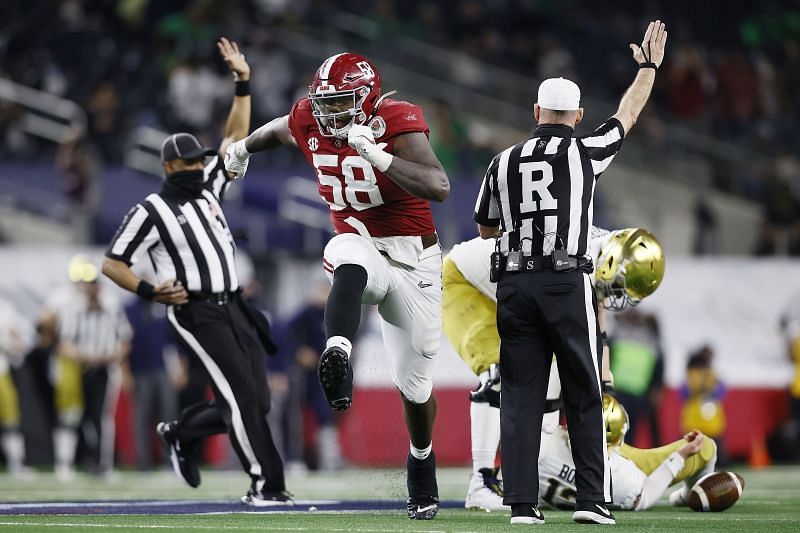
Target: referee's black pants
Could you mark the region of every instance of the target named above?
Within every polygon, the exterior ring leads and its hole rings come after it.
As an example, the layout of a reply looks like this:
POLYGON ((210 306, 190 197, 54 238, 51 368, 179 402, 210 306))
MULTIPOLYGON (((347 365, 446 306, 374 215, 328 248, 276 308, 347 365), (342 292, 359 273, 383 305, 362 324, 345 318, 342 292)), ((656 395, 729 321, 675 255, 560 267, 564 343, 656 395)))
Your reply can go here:
POLYGON ((88 422, 91 432, 83 431, 84 443, 91 459, 93 468, 97 468, 98 473, 106 473, 111 471, 114 465, 115 421, 114 417, 121 386, 121 371, 117 365, 110 364, 84 368, 82 376, 82 386, 84 409, 81 426, 85 428, 88 422))
POLYGON ((210 435, 227 431, 231 442, 245 470, 252 479, 251 488, 257 492, 285 491, 285 482, 282 461, 273 441, 267 418, 270 407, 270 398, 265 363, 266 353, 256 331, 243 307, 245 303, 237 293, 227 304, 205 301, 193 301, 186 305, 168 308, 168 318, 181 343, 200 359, 211 377, 215 400, 194 405, 185 409, 178 420, 180 442, 187 443, 210 435))
POLYGON ((555 353, 562 386, 562 392, 576 474, 577 500, 583 502, 611 502, 611 481, 608 467, 599 370, 602 351, 598 331, 596 298, 588 275, 579 271, 563 272, 544 270, 535 272, 504 273, 497 289, 497 324, 501 339, 500 356, 501 390, 501 453, 504 476, 504 504, 537 503, 539 482, 538 467, 542 420, 552 358, 555 353))

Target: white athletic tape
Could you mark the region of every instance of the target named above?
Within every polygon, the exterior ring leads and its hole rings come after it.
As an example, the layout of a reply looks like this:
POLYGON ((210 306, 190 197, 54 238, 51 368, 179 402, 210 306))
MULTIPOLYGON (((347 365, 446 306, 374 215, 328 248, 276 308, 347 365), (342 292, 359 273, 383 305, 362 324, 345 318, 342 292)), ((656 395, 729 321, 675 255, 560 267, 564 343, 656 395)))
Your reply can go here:
POLYGON ((702 510, 703 512, 707 512, 710 510, 710 506, 708 498, 706 493, 704 489, 698 484, 693 487, 692 490, 698 497, 700 499, 702 510))

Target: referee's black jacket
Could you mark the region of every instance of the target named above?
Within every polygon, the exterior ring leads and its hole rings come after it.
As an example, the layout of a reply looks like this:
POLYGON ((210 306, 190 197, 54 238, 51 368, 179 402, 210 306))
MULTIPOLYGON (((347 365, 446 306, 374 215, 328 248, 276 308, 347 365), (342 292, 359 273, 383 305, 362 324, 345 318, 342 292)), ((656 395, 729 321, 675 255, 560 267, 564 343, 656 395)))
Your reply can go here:
POLYGON ((615 118, 611 118, 591 133, 582 137, 573 137, 573 129, 563 125, 542 125, 537 127, 530 139, 510 147, 494 157, 485 175, 474 213, 475 222, 488 227, 500 226, 504 233, 500 243, 502 253, 516 249, 533 256, 548 255, 555 249, 566 249, 571 256, 586 255, 593 218, 593 196, 596 180, 608 166, 621 147, 624 136, 623 125, 615 118))

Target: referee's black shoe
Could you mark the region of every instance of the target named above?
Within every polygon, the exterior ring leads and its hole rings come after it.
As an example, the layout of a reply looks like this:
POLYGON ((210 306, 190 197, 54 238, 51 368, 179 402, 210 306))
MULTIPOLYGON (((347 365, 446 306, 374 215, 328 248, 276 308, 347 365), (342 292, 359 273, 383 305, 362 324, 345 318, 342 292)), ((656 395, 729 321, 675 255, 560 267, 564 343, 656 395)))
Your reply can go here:
POLYGON ((535 524, 544 524, 545 520, 544 516, 535 505, 526 503, 521 504, 512 504, 511 507, 512 511, 510 523, 513 525, 518 524, 528 525, 535 524))
POLYGON ((338 411, 344 411, 352 405, 353 389, 353 371, 348 356, 344 350, 336 346, 331 346, 324 351, 320 358, 317 371, 319 380, 325 396, 331 408, 338 411))
POLYGON ((607 508, 604 502, 577 502, 575 511, 573 515, 573 519, 576 523, 589 524, 600 524, 609 525, 616 524, 614 516, 607 508))
POLYGON ((410 520, 429 520, 435 517, 439 509, 438 487, 436 477, 436 463, 433 451, 425 460, 420 460, 414 457, 409 453, 407 460, 407 486, 409 496, 407 500, 407 513, 410 520))
POLYGON ((160 422, 157 426, 157 432, 161 440, 169 454, 172 465, 176 475, 182 479, 191 487, 196 488, 201 484, 201 478, 195 455, 196 450, 192 447, 186 447, 182 446, 178 437, 177 426, 177 422, 160 422))

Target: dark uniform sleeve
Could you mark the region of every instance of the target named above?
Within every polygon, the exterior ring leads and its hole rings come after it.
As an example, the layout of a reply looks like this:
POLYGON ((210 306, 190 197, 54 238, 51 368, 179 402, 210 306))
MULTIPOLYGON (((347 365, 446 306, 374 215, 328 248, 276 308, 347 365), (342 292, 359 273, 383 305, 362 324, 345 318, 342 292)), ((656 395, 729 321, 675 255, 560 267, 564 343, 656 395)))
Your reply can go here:
POLYGON ((220 203, 223 199, 226 191, 232 179, 225 170, 223 160, 218 155, 212 159, 204 169, 205 188, 210 191, 220 203))
POLYGON ((496 187, 498 163, 498 157, 495 157, 489 166, 482 182, 480 191, 477 200, 473 217, 474 221, 482 226, 491 227, 496 227, 500 226, 500 213, 497 198, 496 187))
POLYGON ((146 209, 140 204, 136 204, 125 216, 120 226, 114 236, 105 254, 109 258, 122 261, 130 266, 134 261, 134 257, 140 249, 147 249, 159 241, 158 232, 146 209))
POLYGON ((612 117, 591 133, 578 139, 585 149, 590 159, 595 177, 598 178, 611 162, 620 149, 624 138, 624 129, 621 123, 618 119, 612 117))

